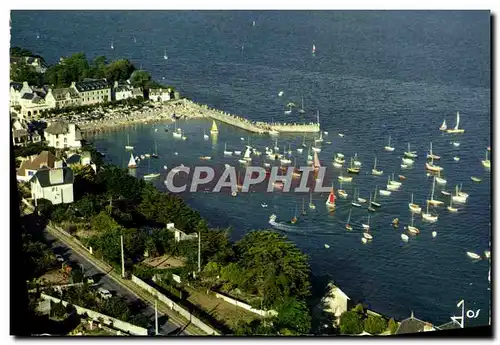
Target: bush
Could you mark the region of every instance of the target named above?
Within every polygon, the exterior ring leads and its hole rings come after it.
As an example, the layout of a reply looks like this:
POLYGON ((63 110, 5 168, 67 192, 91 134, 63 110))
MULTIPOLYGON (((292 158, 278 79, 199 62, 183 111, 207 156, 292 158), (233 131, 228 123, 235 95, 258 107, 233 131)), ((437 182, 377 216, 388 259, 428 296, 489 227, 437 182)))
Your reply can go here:
POLYGON ((367 319, 364 320, 364 330, 369 333, 372 334, 379 334, 383 332, 387 329, 387 322, 384 318, 370 315, 367 319))
POLYGON ((345 312, 340 315, 340 321, 339 325, 341 334, 360 334, 363 330, 363 320, 361 314, 353 310, 345 312))
POLYGON ((398 327, 398 325, 392 317, 389 321, 388 326, 389 329, 391 334, 395 334, 398 327))

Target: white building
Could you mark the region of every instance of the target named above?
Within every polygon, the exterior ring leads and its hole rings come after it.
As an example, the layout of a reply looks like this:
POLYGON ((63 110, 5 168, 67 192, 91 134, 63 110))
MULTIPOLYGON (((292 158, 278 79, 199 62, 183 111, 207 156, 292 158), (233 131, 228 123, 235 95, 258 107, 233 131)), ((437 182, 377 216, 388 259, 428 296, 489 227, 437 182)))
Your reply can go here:
POLYGON ((349 310, 349 304, 350 298, 339 288, 333 284, 329 282, 328 287, 329 289, 327 295, 323 297, 322 301, 326 306, 325 311, 331 313, 335 316, 337 324, 339 322, 341 314, 349 310))
POLYGON ((159 88, 161 89, 150 89, 149 92, 149 100, 153 101, 154 102, 162 102, 169 101, 171 98, 171 89, 163 89, 159 88))
POLYGON ((77 148, 81 147, 81 132, 79 128, 74 124, 68 124, 61 122, 55 122, 53 123, 49 123, 45 131, 45 138, 47 142, 48 146, 58 148, 60 149, 65 148, 77 148))
POLYGON ((73 89, 77 92, 80 98, 80 105, 87 105, 108 102, 112 101, 112 96, 111 87, 110 83, 105 79, 87 79, 81 82, 72 82, 71 87, 73 89))
POLYGON ((69 203, 73 203, 73 186, 74 178, 72 170, 66 166, 62 168, 50 169, 44 169, 38 170, 30 181, 32 197, 35 200, 45 199, 50 201, 52 204, 69 203))
POLYGON ((62 167, 62 161, 57 161, 55 156, 51 152, 47 151, 42 151, 40 154, 31 156, 24 160, 22 162, 19 168, 16 173, 16 177, 18 181, 27 181, 31 179, 39 169, 52 169, 58 167, 62 167))

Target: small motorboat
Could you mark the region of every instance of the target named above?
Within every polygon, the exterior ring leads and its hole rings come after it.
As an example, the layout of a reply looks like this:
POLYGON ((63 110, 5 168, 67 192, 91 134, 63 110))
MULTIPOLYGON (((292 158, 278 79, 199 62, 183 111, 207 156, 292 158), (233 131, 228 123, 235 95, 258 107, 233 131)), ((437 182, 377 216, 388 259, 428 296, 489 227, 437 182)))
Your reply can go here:
POLYGON ((382 196, 389 196, 391 195, 391 191, 387 190, 379 190, 379 194, 382 196))
POLYGON ((487 250, 485 251, 484 252, 485 257, 489 259, 491 256, 491 255, 490 251, 487 250))
POLYGON ((342 168, 343 165, 337 162, 333 162, 333 166, 336 168, 342 168))
POLYGON ((373 239, 372 235, 368 234, 370 233, 364 232, 363 235, 364 238, 368 240, 372 240, 373 239))
POLYGON ((326 141, 326 144, 332 144, 332 141, 326 141))
POLYGON ((164 165, 163 168, 164 170, 168 170, 168 169, 167 165, 164 165))
POLYGON ((405 180, 407 178, 403 175, 398 175, 400 181, 401 180, 405 180))
POLYGON ((402 164, 399 166, 403 169, 407 169, 409 166, 406 164, 402 164))
POLYGON ((454 142, 452 143, 454 147, 459 147, 460 145, 460 143, 458 142, 454 142))
POLYGON ((471 258, 477 260, 481 259, 481 257, 477 254, 473 252, 467 252, 467 255, 471 258))
POLYGON ((402 158, 402 162, 407 165, 412 165, 414 162, 414 160, 409 158, 402 158))
POLYGON ((339 189, 338 188, 337 192, 339 196, 339 197, 346 198, 347 198, 348 194, 345 190, 339 189))
POLYGON ((299 153, 303 153, 303 148, 298 148, 297 151, 299 153))
POLYGON ((344 137, 344 134, 342 133, 338 133, 338 136, 342 138, 344 137))
POLYGON ((178 153, 179 152, 174 152, 174 156, 175 154, 177 157, 178 153))
POLYGON ((435 231, 432 232, 432 236, 434 239, 437 235, 437 232, 435 231))
POLYGON ((436 183, 439 184, 443 185, 447 183, 447 180, 444 179, 440 177, 436 177, 436 183))
POLYGON ((145 155, 146 158, 150 158, 151 156, 151 154, 147 153, 145 155))
POLYGON ((482 180, 480 178, 476 177, 472 176, 474 177, 471 177, 471 179, 473 182, 480 183, 482 180))
POLYGON ((322 132, 325 134, 323 135, 328 135, 328 132, 326 131, 322 132))
POLYGON ((414 226, 409 225, 407 228, 410 233, 414 234, 418 234, 420 233, 419 229, 414 226))
POLYGON ((140 155, 140 159, 144 160, 145 159, 145 155, 140 155))
POLYGON ((243 141, 246 139, 242 137, 241 138, 240 136, 240 140, 243 141))
POLYGON ((363 237, 364 238, 361 238, 362 243, 365 244, 367 243, 367 239, 363 237))
POLYGON ((241 151, 234 151, 234 154, 237 155, 241 155, 241 151))
POLYGON ((324 247, 327 249, 331 247, 327 244, 324 244, 324 247))
POLYGON ((202 156, 201 155, 200 160, 211 160, 211 157, 209 156, 202 156))
POLYGON ((237 196, 237 192, 235 191, 234 191, 230 194, 234 197, 237 196))
POLYGON ((453 161, 457 161, 457 162, 461 159, 457 156, 456 155, 453 159, 455 160, 453 161))
POLYGON ((446 191, 441 191, 441 194, 446 195, 444 196, 448 196, 452 194, 451 193, 446 191))
POLYGON ((261 207, 266 208, 269 206, 265 203, 263 203, 262 202, 261 207))
POLYGON ((401 233, 401 238, 404 242, 408 242, 409 238, 409 236, 407 236, 407 235, 403 233, 402 235, 401 233))
POLYGON ((400 219, 397 218, 393 219, 392 224, 394 227, 398 227, 399 225, 399 220, 400 219))

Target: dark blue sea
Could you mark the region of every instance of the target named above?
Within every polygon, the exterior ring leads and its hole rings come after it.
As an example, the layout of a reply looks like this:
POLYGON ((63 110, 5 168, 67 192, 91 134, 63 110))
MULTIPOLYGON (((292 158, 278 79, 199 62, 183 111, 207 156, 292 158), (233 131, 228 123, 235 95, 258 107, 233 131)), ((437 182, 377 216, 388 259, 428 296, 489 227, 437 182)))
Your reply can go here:
MULTIPOLYGON (((461 314, 456 305, 463 298, 467 309, 481 309, 478 319, 466 319, 468 326, 487 324, 490 295, 488 277, 489 262, 482 253, 490 248, 491 188, 490 172, 481 165, 487 146, 491 145, 490 32, 490 13, 486 11, 415 11, 270 11, 264 12, 226 11, 190 12, 168 11, 119 12, 17 11, 12 13, 12 43, 42 55, 51 63, 76 52, 85 52, 89 58, 104 54, 110 59, 126 58, 148 71, 159 81, 172 85, 184 95, 196 101, 256 120, 295 121, 314 121, 319 110, 322 130, 327 131, 319 158, 328 169, 327 178, 338 186, 337 177, 341 171, 331 164, 334 153, 342 152, 347 160, 356 153, 363 164, 360 175, 343 187, 349 194, 348 200, 339 200, 335 214, 328 214, 324 204, 327 194, 314 194, 315 210, 307 210, 288 237, 309 255, 314 273, 330 275, 352 300, 364 302, 376 311, 400 319, 408 317, 413 310, 416 317, 438 324, 447 322, 451 316, 461 314), (429 224, 416 217, 415 222, 421 233, 405 244, 400 240, 401 229, 391 228, 390 221, 397 216, 405 225, 412 219, 407 205, 413 192, 416 203, 424 207, 432 186, 432 178, 425 175, 425 156, 432 140, 435 155, 440 154, 446 186, 436 186, 436 197, 447 204, 450 199, 439 192, 461 184, 470 197, 455 215, 447 211, 446 205, 431 210, 439 215, 438 223, 429 224), (361 226, 368 214, 365 205, 352 211, 353 232, 344 229, 354 188, 359 188, 361 197, 367 198, 376 186, 384 188, 391 173, 406 176, 402 188, 388 197, 376 196, 382 206, 371 218, 372 243, 361 244, 361 226), (402 170, 399 164, 409 141, 419 155, 412 169, 402 170), (457 110, 465 133, 460 135, 444 134, 437 129, 445 117, 449 127, 454 126, 457 110), (285 105, 290 101, 300 104, 302 97, 306 114, 284 114, 285 105), (376 178, 370 174, 375 156, 384 175, 376 178), (390 134, 396 150, 391 153, 383 151, 390 134), (484 259, 473 262, 466 254, 467 250, 477 253, 484 259), (470 176, 482 178, 481 184, 472 182, 470 176), (310 53, 314 43, 317 54, 310 53), (166 49, 169 60, 162 58, 166 49)), ((217 140, 204 141, 202 133, 212 124, 205 120, 180 120, 179 124, 188 136, 188 141, 177 141, 159 125, 140 125, 123 130, 97 135, 93 140, 112 162, 125 166, 129 156, 123 149, 128 132, 136 154, 151 152, 156 141, 161 159, 139 164, 136 175, 141 176, 153 170, 162 172, 162 177, 154 183, 163 188, 164 166, 200 164, 198 156, 213 156, 207 164, 220 168, 226 163, 238 164, 235 158, 223 158, 224 142, 232 149, 244 149, 249 133, 221 124, 217 140)), ((232 197, 226 194, 196 193, 182 196, 214 226, 232 226, 232 238, 237 239, 249 230, 268 228, 268 216, 274 212, 280 220, 289 221, 302 204, 303 195, 255 192, 232 197)), ((300 135, 281 135, 278 140, 279 147, 291 145, 298 164, 304 164, 306 156, 295 151, 304 138, 300 135)), ((249 135, 250 142, 262 151, 274 142, 267 136, 249 135)), ((314 135, 305 137, 308 144, 313 143, 314 135)))

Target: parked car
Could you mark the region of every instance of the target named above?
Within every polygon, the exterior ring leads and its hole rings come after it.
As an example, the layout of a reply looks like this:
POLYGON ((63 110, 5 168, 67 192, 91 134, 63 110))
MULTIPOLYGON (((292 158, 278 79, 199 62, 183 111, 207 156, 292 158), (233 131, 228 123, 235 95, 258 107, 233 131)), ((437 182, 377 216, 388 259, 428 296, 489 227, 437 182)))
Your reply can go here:
POLYGON ((110 291, 101 287, 97 289, 100 296, 104 299, 107 299, 112 297, 112 295, 110 291))

